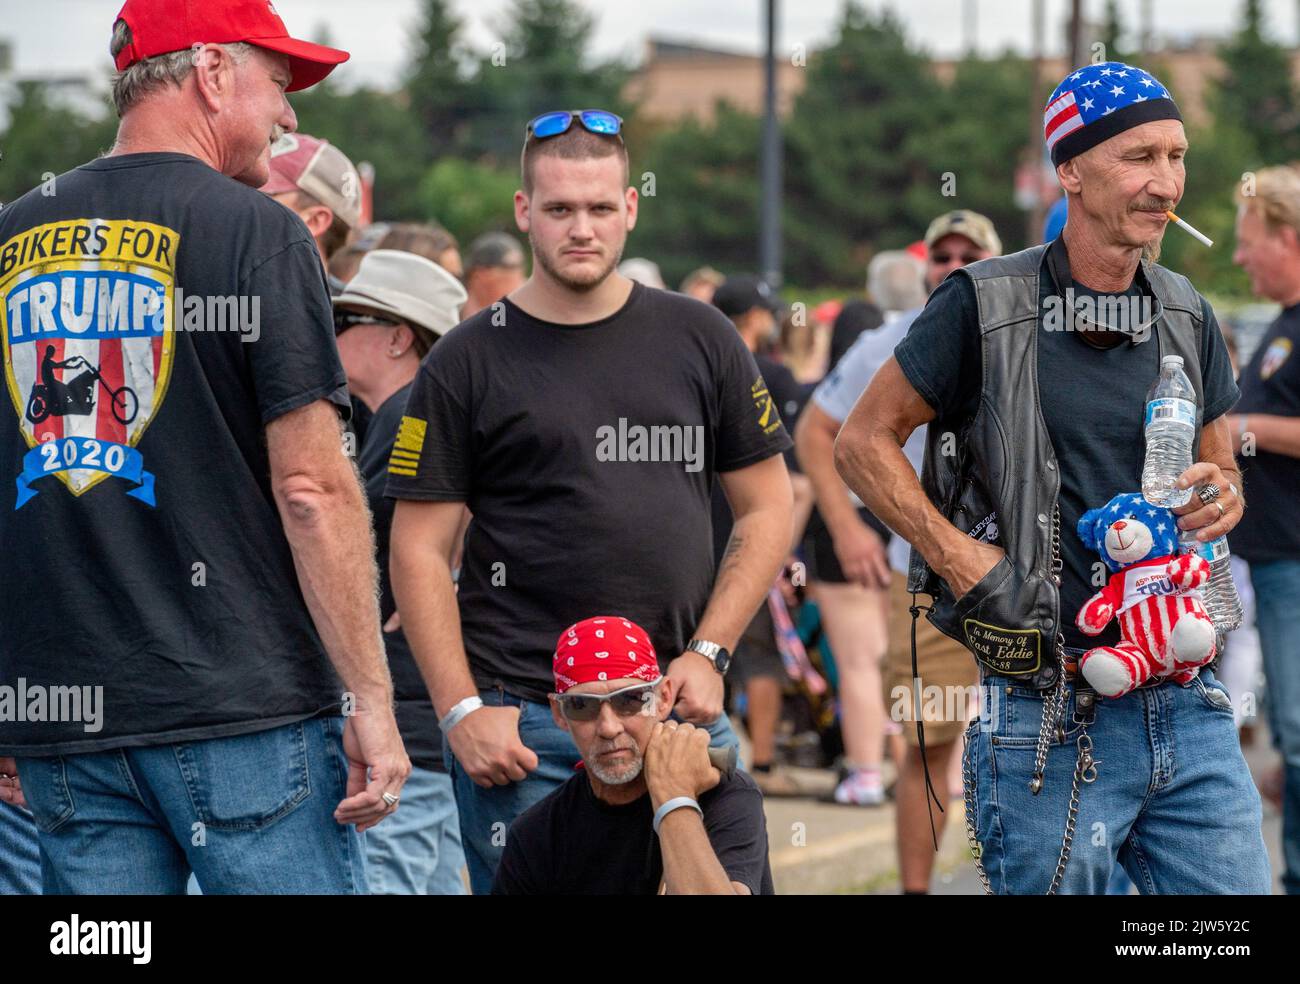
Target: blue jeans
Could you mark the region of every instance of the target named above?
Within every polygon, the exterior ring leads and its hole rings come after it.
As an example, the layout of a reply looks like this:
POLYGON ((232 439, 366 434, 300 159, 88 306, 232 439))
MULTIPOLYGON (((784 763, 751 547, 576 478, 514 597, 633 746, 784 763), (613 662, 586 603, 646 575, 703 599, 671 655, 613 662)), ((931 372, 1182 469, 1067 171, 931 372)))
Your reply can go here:
POLYGON ((1274 744, 1282 756, 1285 778, 1282 839, 1285 870, 1282 880, 1287 895, 1300 894, 1300 559, 1250 565, 1251 580, 1255 593, 1256 617, 1268 689, 1267 702, 1269 724, 1274 744))
MULTIPOLYGON (((1086 727, 1098 769, 1094 783, 1081 782, 1072 851, 1059 890, 1062 894, 1104 894, 1117 862, 1144 894, 1268 894, 1272 888, 1269 862, 1262 836, 1260 799, 1239 747, 1231 702, 1210 671, 1205 669, 1185 687, 1169 682, 1115 699, 1096 701, 1092 721, 1086 727)), ((975 787, 976 827, 983 863, 995 894, 1043 894, 1050 886, 1062 844, 1083 725, 1076 721, 1074 686, 1069 686, 1064 743, 1053 736, 1047 756, 1043 788, 1037 797, 1029 790, 1045 694, 1025 688, 1011 678, 987 675, 982 679, 981 714, 968 728, 964 765, 975 787)))
MULTIPOLYGON (((474 783, 456 761, 448 743, 444 742, 444 760, 448 763, 453 781, 472 892, 476 895, 488 895, 504 848, 507 831, 513 820, 573 776, 580 757, 570 735, 554 723, 549 704, 526 700, 494 688, 479 691, 487 706, 516 706, 520 708, 518 728, 521 742, 538 756, 538 767, 522 781, 485 789, 474 783)), ((739 744, 725 714, 708 727, 713 747, 739 744)))
POLYGON ((414 767, 401 793, 400 809, 364 834, 370 892, 377 895, 465 895, 461 872, 465 864, 452 781, 449 774, 414 767))
POLYGON ((39 831, 44 889, 47 894, 183 894, 192 869, 204 894, 365 894, 364 847, 355 827, 337 824, 332 813, 346 794, 347 763, 342 747, 343 718, 326 716, 247 735, 105 752, 18 759, 18 770, 39 831))
POLYGON ((40 858, 37 831, 30 813, 5 803, 0 803, 0 895, 40 895, 42 890, 40 858))

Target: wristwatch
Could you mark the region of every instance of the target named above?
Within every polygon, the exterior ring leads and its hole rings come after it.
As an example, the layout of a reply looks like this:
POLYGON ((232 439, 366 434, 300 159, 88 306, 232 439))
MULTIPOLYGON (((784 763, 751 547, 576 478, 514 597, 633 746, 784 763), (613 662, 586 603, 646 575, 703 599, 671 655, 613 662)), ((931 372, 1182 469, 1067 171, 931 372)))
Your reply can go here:
POLYGON ((725 675, 731 663, 731 654, 725 647, 711 641, 694 639, 690 641, 685 647, 687 651, 692 651, 700 654, 710 661, 716 671, 721 675, 725 675))

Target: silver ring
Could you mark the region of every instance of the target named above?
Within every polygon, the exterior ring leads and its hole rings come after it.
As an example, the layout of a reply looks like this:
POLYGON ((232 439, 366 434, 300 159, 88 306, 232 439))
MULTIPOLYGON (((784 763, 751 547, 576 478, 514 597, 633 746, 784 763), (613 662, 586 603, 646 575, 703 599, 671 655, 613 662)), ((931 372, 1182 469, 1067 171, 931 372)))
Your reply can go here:
POLYGON ((1202 503, 1207 506, 1216 500, 1220 497, 1221 491, 1218 485, 1213 483, 1209 483, 1198 490, 1198 495, 1202 503))
POLYGON ((397 805, 400 798, 388 792, 384 792, 381 797, 389 807, 393 807, 397 805))
POLYGON ((1222 520, 1225 514, 1225 509, 1222 503, 1218 502, 1213 503, 1218 507, 1219 511, 1219 520, 1222 520))

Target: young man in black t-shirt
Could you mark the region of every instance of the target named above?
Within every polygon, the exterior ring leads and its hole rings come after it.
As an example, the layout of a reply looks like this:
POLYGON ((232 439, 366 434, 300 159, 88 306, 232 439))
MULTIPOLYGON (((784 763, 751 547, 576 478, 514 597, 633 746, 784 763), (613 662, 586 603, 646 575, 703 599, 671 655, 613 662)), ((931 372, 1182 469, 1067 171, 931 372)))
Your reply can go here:
POLYGON ((555 725, 545 700, 551 684, 549 659, 556 632, 594 610, 618 610, 646 627, 673 680, 677 715, 723 733, 722 679, 729 653, 777 574, 790 538, 791 489, 782 454, 790 443, 752 357, 725 316, 693 299, 635 284, 614 272, 638 208, 616 116, 587 112, 547 114, 530 124, 523 159, 523 189, 515 194, 516 222, 533 244, 533 274, 522 287, 452 330, 433 348, 414 384, 388 492, 396 499, 391 570, 400 616, 446 732, 472 885, 486 893, 500 854, 504 825, 570 776, 576 756, 568 735, 555 725), (735 531, 714 585, 709 503, 713 481, 721 481, 736 514, 735 531), (448 564, 464 504, 471 514, 457 599, 448 564))
POLYGON ((1242 396, 1228 422, 1236 451, 1241 455, 1243 484, 1250 490, 1252 505, 1229 538, 1232 551, 1248 561, 1256 605, 1256 617, 1268 686, 1269 727, 1283 760, 1283 885, 1288 894, 1300 894, 1300 358, 1295 351, 1300 348, 1300 175, 1290 167, 1264 168, 1255 175, 1255 195, 1238 195, 1237 244, 1234 259, 1248 272, 1254 292, 1284 306, 1240 375, 1242 396))
POLYGON ((255 190, 267 180, 271 139, 297 124, 284 92, 318 82, 346 53, 292 40, 270 6, 214 0, 177 17, 170 0, 128 0, 113 31, 120 133, 112 153, 58 178, 55 197, 32 192, 0 212, 0 328, 14 414, 0 414, 0 510, 0 684, 45 702, 61 693, 82 697, 41 715, 0 715, 0 798, 28 802, 39 828, 46 891, 64 893, 183 893, 191 869, 204 892, 365 892, 361 832, 392 812, 410 767, 397 730, 379 628, 372 540, 361 489, 343 449, 338 408, 348 406, 324 276, 314 242, 298 217, 255 190), (54 401, 39 376, 39 359, 52 343, 57 363, 80 361, 89 381, 89 400, 54 401), (208 44, 214 37, 256 39, 256 43, 208 44))
POLYGON ((556 693, 550 696, 555 723, 571 736, 581 758, 580 771, 521 815, 508 830, 505 850, 492 887, 493 894, 530 895, 773 894, 762 797, 753 780, 742 771, 723 776, 709 761, 707 731, 668 719, 674 696, 673 681, 661 674, 652 644, 642 628, 618 616, 598 616, 582 620, 561 634, 552 658, 556 693))

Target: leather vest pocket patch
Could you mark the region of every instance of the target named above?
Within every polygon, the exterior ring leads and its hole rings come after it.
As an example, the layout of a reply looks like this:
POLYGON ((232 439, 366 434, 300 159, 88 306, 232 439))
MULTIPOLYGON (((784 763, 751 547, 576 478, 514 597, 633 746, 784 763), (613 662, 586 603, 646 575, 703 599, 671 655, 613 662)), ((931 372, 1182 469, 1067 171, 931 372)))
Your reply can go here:
POLYGON ((1027 611, 1021 611, 1022 606, 1032 606, 1032 592, 1027 592, 1009 559, 1004 557, 979 583, 957 601, 952 601, 946 585, 930 617, 936 627, 965 646, 990 672, 1010 676, 1029 675, 1038 671, 1042 664, 1042 633, 1037 629, 1022 627, 1033 622, 1027 611))
POLYGON ((966 645, 983 665, 996 673, 1004 675, 1024 675, 1036 672, 1041 667, 1041 633, 1036 629, 1012 629, 986 623, 973 618, 966 618, 963 623, 966 645))

